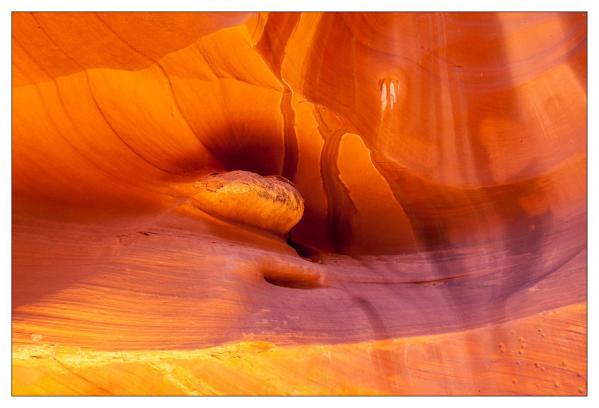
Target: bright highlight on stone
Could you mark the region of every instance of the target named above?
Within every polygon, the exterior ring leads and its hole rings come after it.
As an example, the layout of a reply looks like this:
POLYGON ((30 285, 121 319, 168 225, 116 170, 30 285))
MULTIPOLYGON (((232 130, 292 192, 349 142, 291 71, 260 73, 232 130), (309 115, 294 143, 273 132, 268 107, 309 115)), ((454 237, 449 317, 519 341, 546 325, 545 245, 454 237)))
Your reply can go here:
POLYGON ((266 230, 279 235, 284 235, 301 220, 304 210, 304 201, 301 195, 291 182, 280 176, 263 176, 247 171, 234 171, 225 173, 209 175, 196 183, 199 192, 192 197, 192 204, 198 208, 216 217, 266 230))

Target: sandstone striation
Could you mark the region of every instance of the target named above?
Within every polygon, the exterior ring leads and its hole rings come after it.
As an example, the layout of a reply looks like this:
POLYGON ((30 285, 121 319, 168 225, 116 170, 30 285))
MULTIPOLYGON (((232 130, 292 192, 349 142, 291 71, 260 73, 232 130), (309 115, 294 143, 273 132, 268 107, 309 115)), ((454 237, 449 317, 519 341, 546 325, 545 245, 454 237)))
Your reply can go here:
POLYGON ((98 394, 215 394, 586 395, 587 210, 587 14, 577 13, 30 13, 12 13, 12 295, 13 393, 21 395, 98 394))

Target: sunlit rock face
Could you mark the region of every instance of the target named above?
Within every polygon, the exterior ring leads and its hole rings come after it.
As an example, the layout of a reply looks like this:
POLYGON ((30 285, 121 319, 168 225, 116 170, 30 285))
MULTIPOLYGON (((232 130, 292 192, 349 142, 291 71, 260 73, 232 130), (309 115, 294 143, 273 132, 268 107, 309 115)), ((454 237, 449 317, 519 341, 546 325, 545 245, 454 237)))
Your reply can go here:
POLYGON ((13 392, 17 394, 391 394, 395 395, 586 394, 586 13, 13 13, 13 169, 13 392))
POLYGON ((220 218, 255 227, 283 236, 300 221, 304 210, 304 202, 300 194, 287 179, 279 176, 272 176, 264 177, 257 174, 245 171, 234 171, 220 174, 215 173, 203 178, 194 185, 199 190, 192 197, 192 204, 201 210, 220 218))

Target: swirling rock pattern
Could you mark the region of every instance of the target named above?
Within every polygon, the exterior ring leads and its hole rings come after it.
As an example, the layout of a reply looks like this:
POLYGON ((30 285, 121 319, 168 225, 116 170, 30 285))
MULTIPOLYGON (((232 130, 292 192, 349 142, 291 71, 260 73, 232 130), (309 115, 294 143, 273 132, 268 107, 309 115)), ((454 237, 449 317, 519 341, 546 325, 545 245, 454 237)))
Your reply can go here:
POLYGON ((586 13, 13 13, 13 391, 18 394, 538 394, 586 395, 586 13), (210 183, 238 186, 251 184, 249 199, 231 189, 220 202, 207 197, 210 183))

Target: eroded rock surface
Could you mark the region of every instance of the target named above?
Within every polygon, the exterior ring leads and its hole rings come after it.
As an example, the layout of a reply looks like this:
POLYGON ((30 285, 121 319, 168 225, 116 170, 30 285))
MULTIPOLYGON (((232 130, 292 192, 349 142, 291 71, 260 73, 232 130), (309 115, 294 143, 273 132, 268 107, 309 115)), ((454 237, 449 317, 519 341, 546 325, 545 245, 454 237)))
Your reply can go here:
POLYGON ((12 235, 13 390, 20 394, 106 393, 237 394, 586 394, 586 101, 587 17, 585 13, 17 13, 12 15, 13 230, 12 235))
POLYGON ((228 220, 260 228, 281 235, 285 234, 300 221, 304 211, 304 201, 300 194, 291 182, 280 176, 272 176, 264 177, 254 173, 245 171, 235 171, 225 173, 209 175, 198 181, 194 185, 198 190, 191 199, 193 205, 212 215, 228 220))

